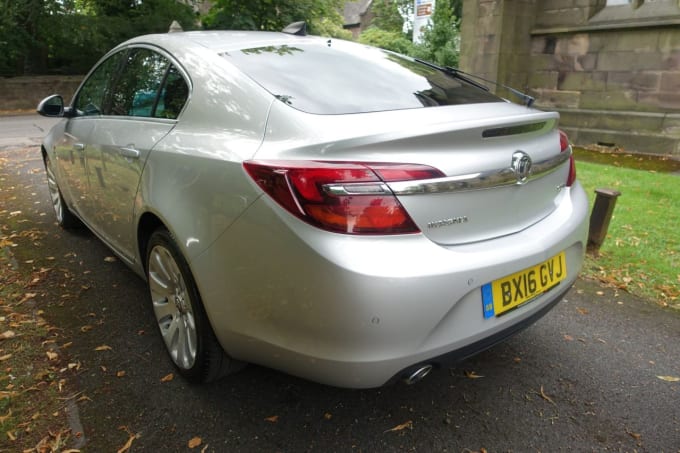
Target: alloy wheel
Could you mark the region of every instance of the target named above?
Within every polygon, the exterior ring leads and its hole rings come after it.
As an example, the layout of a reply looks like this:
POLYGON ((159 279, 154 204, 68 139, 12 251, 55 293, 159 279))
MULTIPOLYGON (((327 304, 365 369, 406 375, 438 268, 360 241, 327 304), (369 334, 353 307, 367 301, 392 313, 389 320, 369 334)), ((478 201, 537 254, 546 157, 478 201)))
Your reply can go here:
POLYGON ((161 333, 173 362, 182 369, 188 370, 193 366, 197 356, 197 329, 191 297, 184 278, 171 252, 162 245, 155 245, 149 255, 149 265, 148 272, 151 297, 155 314, 161 333))
POLYGON ((52 204, 58 223, 63 223, 64 217, 64 207, 61 196, 59 188, 57 184, 56 178, 53 171, 51 161, 48 159, 46 163, 46 172, 47 176, 48 188, 49 193, 52 204))

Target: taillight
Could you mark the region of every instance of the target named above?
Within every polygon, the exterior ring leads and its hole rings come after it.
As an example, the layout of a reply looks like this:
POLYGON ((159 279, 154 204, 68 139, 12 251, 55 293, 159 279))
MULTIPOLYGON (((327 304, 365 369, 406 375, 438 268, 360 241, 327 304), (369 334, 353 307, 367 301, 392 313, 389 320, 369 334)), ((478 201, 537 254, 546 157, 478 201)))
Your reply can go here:
POLYGON ((418 228, 389 188, 387 182, 435 178, 445 176, 438 170, 428 166, 408 164, 362 163, 303 161, 247 161, 243 163, 247 172, 264 191, 289 212, 302 220, 325 230, 349 234, 402 234, 419 232, 418 228))
MULTIPOLYGON (((570 164, 568 178, 567 176, 566 186, 571 187, 576 179, 576 171, 575 162, 573 154, 570 155, 569 164, 570 164)), ((572 153, 571 147, 566 133, 560 130, 559 132, 561 152, 567 152, 572 153)))

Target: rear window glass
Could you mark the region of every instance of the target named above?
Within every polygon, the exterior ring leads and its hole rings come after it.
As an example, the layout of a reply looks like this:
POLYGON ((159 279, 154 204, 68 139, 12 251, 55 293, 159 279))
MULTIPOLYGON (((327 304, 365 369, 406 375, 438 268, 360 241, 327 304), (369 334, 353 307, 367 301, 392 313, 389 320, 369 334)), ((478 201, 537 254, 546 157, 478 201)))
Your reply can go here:
POLYGON ((378 49, 336 40, 316 43, 305 42, 293 45, 276 45, 232 51, 221 54, 284 103, 302 111, 318 114, 341 114, 419 108, 435 106, 492 102, 502 101, 497 96, 414 60, 378 49))

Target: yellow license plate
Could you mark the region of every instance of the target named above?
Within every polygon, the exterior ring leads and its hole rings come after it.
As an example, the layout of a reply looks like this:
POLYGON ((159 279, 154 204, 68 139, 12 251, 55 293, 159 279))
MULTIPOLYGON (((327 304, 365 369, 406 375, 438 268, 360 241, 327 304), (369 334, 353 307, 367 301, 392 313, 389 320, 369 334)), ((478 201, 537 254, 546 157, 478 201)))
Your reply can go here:
POLYGON ((482 300, 485 319, 500 315, 542 294, 552 288, 567 277, 567 271, 565 253, 561 253, 543 262, 532 267, 489 283, 482 287, 482 300))

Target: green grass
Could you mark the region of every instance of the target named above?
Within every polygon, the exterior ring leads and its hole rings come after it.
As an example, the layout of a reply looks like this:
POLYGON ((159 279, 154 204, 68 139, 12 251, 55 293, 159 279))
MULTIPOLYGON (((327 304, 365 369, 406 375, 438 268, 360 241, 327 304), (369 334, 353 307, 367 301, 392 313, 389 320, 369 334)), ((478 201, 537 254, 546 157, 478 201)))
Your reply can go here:
POLYGON ((596 188, 608 188, 620 191, 622 195, 618 198, 607 237, 597 258, 589 257, 583 270, 586 275, 617 286, 630 292, 653 300, 660 304, 680 308, 680 176, 671 174, 583 162, 579 161, 577 165, 577 175, 589 196, 591 209, 594 201, 596 188))

